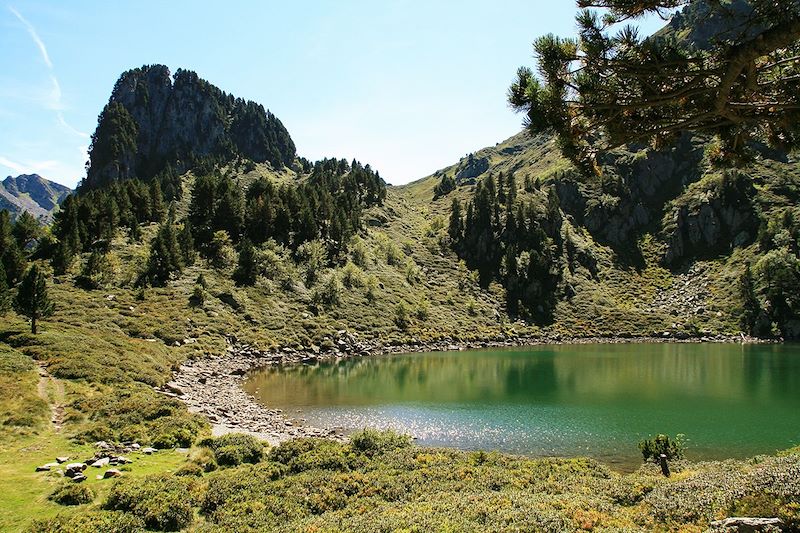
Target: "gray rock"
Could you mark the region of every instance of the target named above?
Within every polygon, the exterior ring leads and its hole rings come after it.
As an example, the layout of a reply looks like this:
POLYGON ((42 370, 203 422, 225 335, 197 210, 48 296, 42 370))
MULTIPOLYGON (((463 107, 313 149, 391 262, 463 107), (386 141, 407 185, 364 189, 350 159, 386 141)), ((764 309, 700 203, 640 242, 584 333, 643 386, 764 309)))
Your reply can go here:
POLYGON ((91 466, 97 468, 101 468, 106 466, 110 464, 110 459, 109 457, 105 457, 97 460, 92 463, 91 466))
POLYGON ((784 522, 778 518, 764 518, 742 517, 731 517, 726 519, 712 522, 710 525, 712 530, 723 531, 733 533, 777 532, 781 531, 784 522))

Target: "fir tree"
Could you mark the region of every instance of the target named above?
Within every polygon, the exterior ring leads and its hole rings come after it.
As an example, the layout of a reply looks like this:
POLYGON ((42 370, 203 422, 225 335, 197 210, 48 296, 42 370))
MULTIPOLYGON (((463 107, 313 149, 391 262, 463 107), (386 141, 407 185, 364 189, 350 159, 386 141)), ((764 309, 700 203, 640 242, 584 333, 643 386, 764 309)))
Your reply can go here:
POLYGON ((173 273, 182 271, 182 267, 181 252, 174 225, 168 222, 162 223, 156 235, 153 239, 151 243, 146 276, 147 280, 154 285, 161 285, 165 284, 173 273))
POLYGON ((457 198, 453 198, 451 208, 450 220, 449 224, 448 233, 452 243, 459 243, 463 238, 464 229, 463 224, 464 224, 461 211, 461 203, 457 198))
POLYGON ((184 266, 189 266, 195 263, 196 254, 192 232, 191 223, 187 220, 185 220, 178 236, 178 241, 184 266))
POLYGON ((14 224, 12 233, 20 249, 25 250, 32 241, 38 238, 41 230, 38 221, 27 211, 23 211, 14 224))
POLYGON ((4 314, 10 309, 11 305, 11 297, 4 268, 3 267, 2 263, 0 263, 0 315, 4 314))
POLYGON ((49 298, 47 291, 47 286, 45 276, 40 270, 35 262, 26 272, 18 288, 18 292, 15 301, 15 308, 18 313, 27 317, 31 320, 31 333, 35 335, 37 332, 37 320, 51 316, 54 311, 54 305, 49 298))
POLYGON ((248 238, 243 238, 239 247, 239 254, 237 267, 234 273, 234 280, 240 285, 246 285, 250 286, 255 284, 259 271, 257 253, 252 243, 248 238))
POLYGON ((154 222, 160 222, 163 220, 166 210, 164 203, 164 197, 160 185, 159 180, 151 180, 150 185, 149 192, 151 212, 150 213, 151 217, 150 220, 154 222))

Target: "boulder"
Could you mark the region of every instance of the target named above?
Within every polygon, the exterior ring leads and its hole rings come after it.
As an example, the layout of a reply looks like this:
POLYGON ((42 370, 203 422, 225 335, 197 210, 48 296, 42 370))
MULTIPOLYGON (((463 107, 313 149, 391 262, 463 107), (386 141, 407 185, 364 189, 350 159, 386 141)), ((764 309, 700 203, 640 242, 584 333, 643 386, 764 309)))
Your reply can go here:
POLYGON ((778 518, 731 517, 723 520, 715 521, 710 524, 712 531, 723 531, 733 533, 774 532, 781 531, 784 522, 778 518))
POLYGON ((141 449, 141 452, 145 454, 150 455, 158 451, 157 449, 150 447, 146 447, 141 449))
POLYGON ((116 469, 109 469, 104 473, 103 478, 108 479, 106 478, 118 477, 122 475, 121 471, 116 469))
POLYGON ((80 473, 75 475, 72 478, 73 482, 79 483, 84 481, 88 478, 84 474, 80 473))
POLYGON ((65 463, 70 459, 68 456, 59 456, 61 457, 56 457, 56 462, 60 464, 65 463))
POLYGON ((106 457, 104 457, 94 461, 91 465, 92 467, 99 468, 107 466, 110 462, 110 458, 106 457))

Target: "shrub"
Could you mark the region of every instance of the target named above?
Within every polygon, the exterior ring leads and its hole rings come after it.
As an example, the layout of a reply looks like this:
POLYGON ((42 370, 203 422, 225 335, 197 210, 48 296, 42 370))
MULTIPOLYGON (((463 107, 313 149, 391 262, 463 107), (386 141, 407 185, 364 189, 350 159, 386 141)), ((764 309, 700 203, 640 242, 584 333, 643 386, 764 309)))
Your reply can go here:
POLYGON ((341 278, 344 286, 349 289, 364 286, 364 275, 362 270, 352 262, 348 262, 343 268, 341 278))
POLYGON ((79 514, 73 513, 61 515, 48 519, 34 520, 30 525, 27 531, 34 533, 95 533, 99 532, 112 533, 140 533, 145 526, 144 522, 138 517, 122 512, 96 511, 85 511, 79 514))
POLYGON ((413 259, 410 258, 406 261, 404 269, 405 275, 407 282, 411 285, 416 285, 420 281, 421 277, 420 270, 416 264, 413 259))
POLYGON ((48 499, 60 505, 71 506, 91 503, 95 496, 94 492, 89 486, 82 484, 77 484, 70 481, 59 486, 49 495, 48 499))
POLYGON ((347 453, 349 449, 341 444, 322 439, 295 439, 282 444, 278 447, 273 449, 270 455, 272 460, 289 467, 290 471, 296 473, 315 469, 337 471, 348 471, 358 463, 352 455, 347 453))
POLYGON ((202 465, 201 465, 196 462, 192 462, 190 461, 180 467, 175 473, 176 476, 197 477, 201 477, 205 471, 202 465))
POLYGON ((401 434, 391 430, 383 431, 379 431, 371 429, 365 429, 351 435, 350 445, 353 450, 371 457, 377 454, 381 454, 394 449, 409 447, 413 441, 409 435, 401 434))
POLYGON ((214 454, 217 463, 222 466, 235 466, 244 463, 257 463, 261 461, 264 455, 264 447, 261 441, 250 435, 243 434, 231 433, 217 438, 205 440, 201 444, 211 449, 214 454))
POLYGON ((398 328, 402 330, 407 330, 411 323, 411 318, 409 309, 405 303, 401 301, 395 306, 394 313, 394 321, 398 328))
POLYGON ((114 484, 103 506, 107 510, 125 511, 141 519, 147 528, 156 530, 175 531, 188 527, 193 517, 193 507, 194 500, 191 480, 179 477, 167 475, 155 475, 134 479, 130 478, 121 480, 114 484))
POLYGON ((320 285, 314 287, 311 293, 311 304, 314 309, 318 311, 327 308, 338 305, 341 301, 342 285, 337 275, 331 272, 320 285))
POLYGON ((685 448, 685 435, 679 434, 673 439, 668 436, 660 433, 655 439, 645 439, 641 441, 638 446, 643 456, 644 462, 651 460, 658 463, 661 454, 666 455, 667 460, 678 460, 684 458, 685 448))
POLYGON ((192 295, 189 300, 190 304, 195 307, 202 307, 205 303, 205 291, 203 287, 199 284, 194 287, 192 295))
POLYGON ((350 251, 353 262, 364 269, 368 263, 368 249, 364 240, 359 237, 355 237, 350 247, 350 251))
POLYGON ((377 296, 378 281, 375 275, 370 275, 366 280, 365 284, 366 288, 366 292, 365 294, 369 302, 374 302, 377 296))
POLYGON ((200 503, 201 512, 207 514, 213 513, 223 506, 227 507, 234 503, 257 499, 261 500, 268 495, 269 488, 268 483, 279 479, 285 474, 285 467, 271 463, 262 463, 258 465, 242 466, 241 468, 221 471, 209 476, 207 488, 200 503))

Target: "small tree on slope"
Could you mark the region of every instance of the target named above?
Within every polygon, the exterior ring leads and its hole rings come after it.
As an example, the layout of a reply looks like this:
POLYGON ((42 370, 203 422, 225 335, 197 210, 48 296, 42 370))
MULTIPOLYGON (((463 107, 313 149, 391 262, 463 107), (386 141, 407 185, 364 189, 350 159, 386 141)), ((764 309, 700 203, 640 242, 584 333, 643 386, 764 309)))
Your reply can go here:
POLYGON ((37 320, 52 315, 54 310, 54 306, 48 296, 45 276, 40 270, 37 264, 33 264, 28 270, 24 276, 18 288, 18 292, 15 302, 15 308, 18 313, 28 317, 31 321, 31 330, 32 334, 37 334, 37 320))

